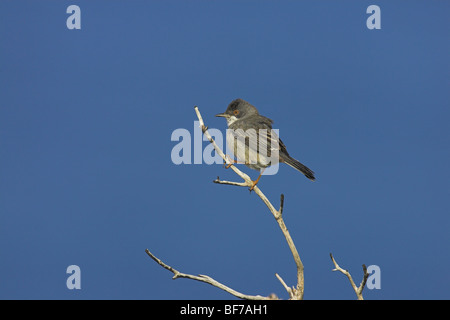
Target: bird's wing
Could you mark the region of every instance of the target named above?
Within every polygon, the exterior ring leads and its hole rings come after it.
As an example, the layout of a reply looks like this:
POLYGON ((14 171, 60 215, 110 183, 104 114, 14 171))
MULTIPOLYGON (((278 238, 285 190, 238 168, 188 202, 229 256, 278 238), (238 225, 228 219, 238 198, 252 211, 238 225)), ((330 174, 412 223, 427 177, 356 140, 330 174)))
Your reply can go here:
POLYGON ((276 132, 269 126, 260 122, 258 130, 251 128, 246 130, 240 129, 232 130, 231 134, 234 139, 242 143, 245 141, 246 146, 251 150, 255 152, 262 153, 265 155, 270 157, 272 152, 286 152, 286 147, 279 138, 276 132))

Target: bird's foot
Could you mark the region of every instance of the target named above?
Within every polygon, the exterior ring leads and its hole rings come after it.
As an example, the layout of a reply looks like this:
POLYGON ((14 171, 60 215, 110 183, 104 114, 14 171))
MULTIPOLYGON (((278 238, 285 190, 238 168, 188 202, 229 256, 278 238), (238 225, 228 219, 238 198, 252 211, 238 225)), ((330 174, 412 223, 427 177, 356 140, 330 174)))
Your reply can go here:
POLYGON ((225 155, 228 161, 224 161, 224 163, 225 169, 229 169, 232 165, 237 163, 237 161, 233 159, 228 155, 225 155), (227 163, 228 162, 230 163, 227 163))
POLYGON ((252 184, 250 188, 249 189, 250 193, 251 193, 256 185, 257 185, 258 181, 254 180, 256 181, 252 181, 252 184))
POLYGON ((257 179, 254 181, 252 181, 252 184, 250 188, 249 189, 250 192, 252 192, 254 188, 258 183, 262 175, 262 172, 261 172, 257 179))

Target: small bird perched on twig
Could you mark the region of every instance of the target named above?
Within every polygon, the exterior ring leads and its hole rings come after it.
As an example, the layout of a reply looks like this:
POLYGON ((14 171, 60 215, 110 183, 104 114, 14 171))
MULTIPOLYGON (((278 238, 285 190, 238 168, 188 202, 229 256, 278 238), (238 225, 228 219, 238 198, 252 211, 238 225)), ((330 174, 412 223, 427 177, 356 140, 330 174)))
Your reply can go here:
POLYGON ((259 114, 258 109, 243 99, 236 99, 231 102, 224 113, 217 114, 216 117, 223 117, 227 120, 228 128, 232 130, 227 130, 227 144, 238 160, 242 162, 251 169, 260 170, 260 174, 251 187, 250 192, 256 186, 265 168, 276 163, 285 163, 304 174, 309 179, 313 181, 315 180, 314 172, 310 169, 289 155, 284 144, 272 129, 272 120, 259 114), (273 158, 272 154, 278 155, 273 158))

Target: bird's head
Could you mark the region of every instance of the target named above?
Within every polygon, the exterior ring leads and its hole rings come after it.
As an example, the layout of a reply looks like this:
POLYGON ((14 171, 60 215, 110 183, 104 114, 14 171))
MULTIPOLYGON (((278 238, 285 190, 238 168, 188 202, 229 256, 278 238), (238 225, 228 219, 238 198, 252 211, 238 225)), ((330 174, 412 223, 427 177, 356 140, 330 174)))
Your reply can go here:
POLYGON ((253 115, 257 115, 259 114, 256 108, 252 105, 246 101, 242 99, 234 99, 228 106, 225 112, 216 115, 216 117, 222 117, 226 118, 228 126, 234 122, 240 119, 253 115))

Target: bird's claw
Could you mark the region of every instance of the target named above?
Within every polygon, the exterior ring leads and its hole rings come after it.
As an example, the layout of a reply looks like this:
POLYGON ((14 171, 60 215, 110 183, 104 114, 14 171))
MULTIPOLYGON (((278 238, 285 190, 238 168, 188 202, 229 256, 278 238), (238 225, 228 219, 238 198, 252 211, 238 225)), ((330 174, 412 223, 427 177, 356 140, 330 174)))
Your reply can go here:
POLYGON ((224 160, 224 165, 225 169, 229 169, 235 162, 236 164, 235 160, 234 160, 228 155, 226 155, 227 160, 228 158, 229 163, 226 163, 228 162, 224 160))

